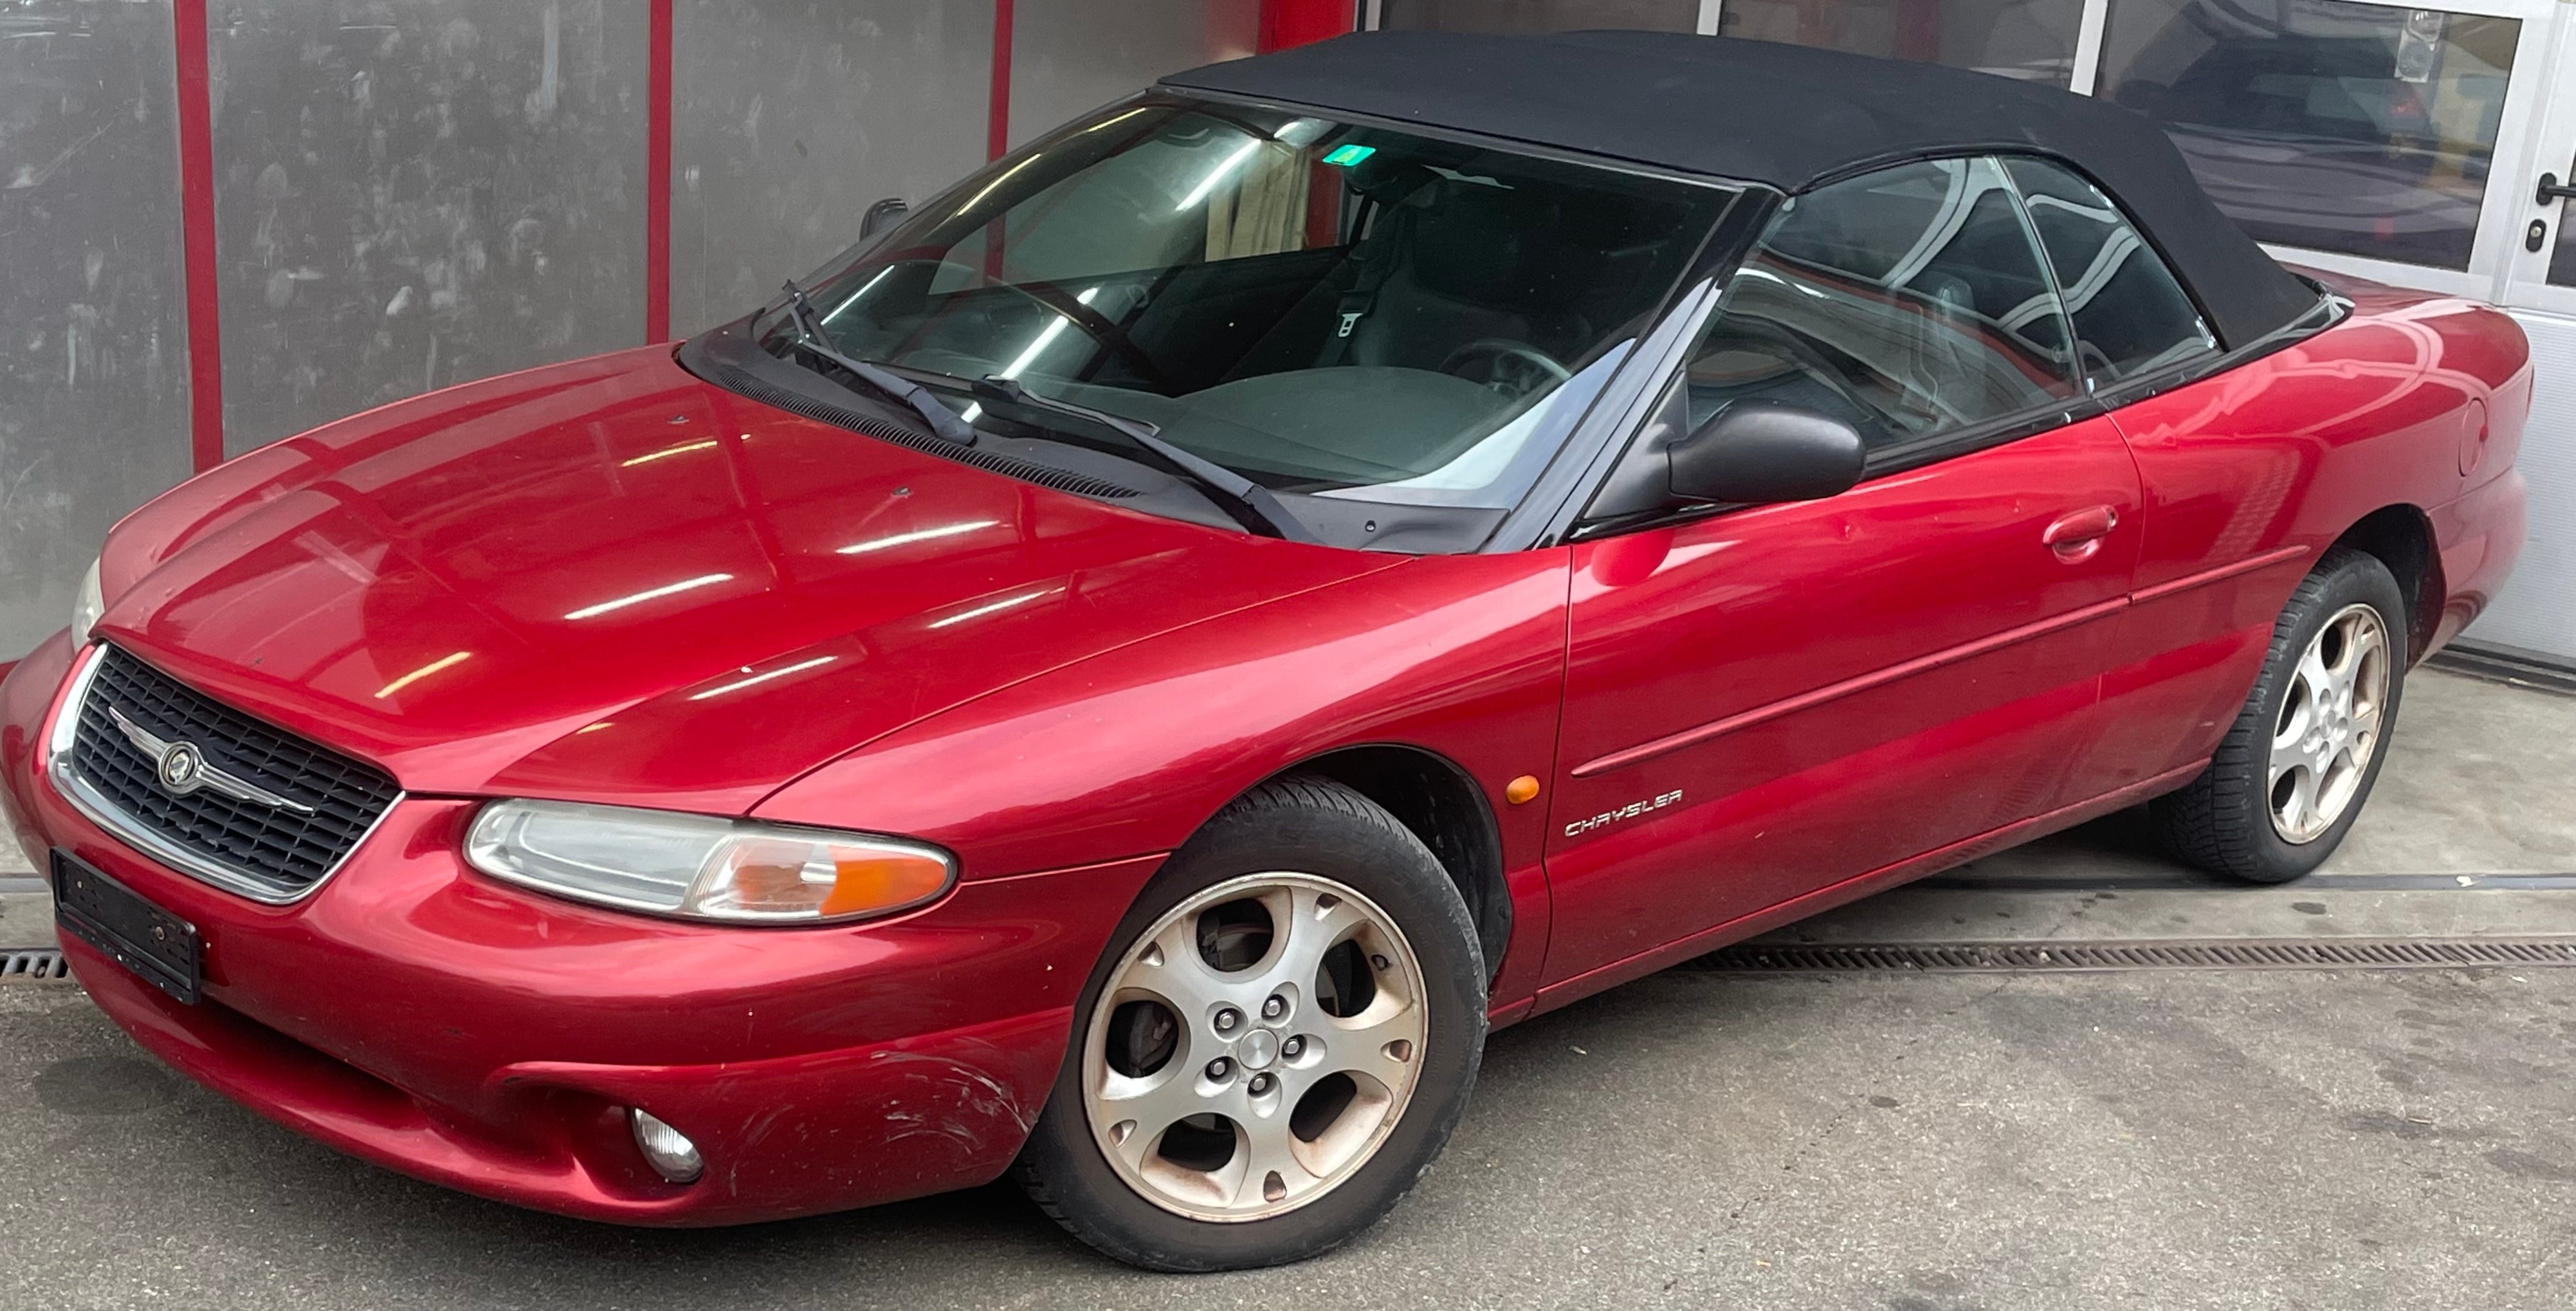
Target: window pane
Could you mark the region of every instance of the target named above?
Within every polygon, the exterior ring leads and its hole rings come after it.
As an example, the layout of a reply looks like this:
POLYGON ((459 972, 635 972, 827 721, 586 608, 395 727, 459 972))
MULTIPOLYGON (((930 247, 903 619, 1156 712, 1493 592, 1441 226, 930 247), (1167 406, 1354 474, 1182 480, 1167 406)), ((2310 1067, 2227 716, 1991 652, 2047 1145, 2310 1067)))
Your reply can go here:
POLYGON ((1385 29, 1409 28, 1511 34, 1609 28, 1690 32, 1696 30, 1698 0, 1383 0, 1379 25, 1385 29))
POLYGON ((1723 308, 1694 354, 1688 374, 1694 428, 1735 400, 1760 399, 1822 411, 1851 422, 1876 449, 2037 407, 2074 394, 2062 319, 2001 174, 1990 159, 1909 164, 1822 189, 1793 200, 1728 287, 1723 308))
POLYGON ((2518 20, 2317 0, 2112 0, 2100 80, 2103 95, 2163 122, 2216 202, 2260 241, 2454 269, 2466 269, 2519 35, 2518 20))
POLYGON ((2062 290, 2089 379, 2098 386, 2213 350, 2217 343, 2176 278, 2106 196, 2083 179, 2056 165, 2027 158, 2009 160, 2007 167, 2020 190, 2062 290))
POLYGON ((1722 34, 1966 68, 2065 87, 2070 83, 2083 0, 1845 0, 1823 5, 1811 0, 1728 0, 1720 16, 1722 34))

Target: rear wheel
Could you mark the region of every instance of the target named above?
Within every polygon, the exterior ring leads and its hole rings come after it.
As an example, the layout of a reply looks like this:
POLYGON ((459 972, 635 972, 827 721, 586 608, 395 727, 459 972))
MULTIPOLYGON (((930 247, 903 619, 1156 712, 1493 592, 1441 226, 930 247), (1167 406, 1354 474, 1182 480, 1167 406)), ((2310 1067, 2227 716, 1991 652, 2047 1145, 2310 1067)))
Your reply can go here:
POLYGON ((2200 867, 2259 883, 2285 882, 2306 875, 2334 851, 2358 815, 2382 765, 2404 682, 2406 614, 2402 591, 2382 561, 2367 554, 2338 547, 2300 584, 2278 622, 2263 671, 2207 770, 2184 788, 2155 802, 2151 808, 2170 848, 2200 867))
POLYGON ((1200 1271, 1267 1265, 1308 1257, 1342 1243, 1387 1212, 1440 1151, 1465 1106, 1482 1051, 1485 971, 1468 911, 1436 858, 1385 811, 1339 783, 1294 777, 1262 786, 1217 817, 1147 887, 1087 987, 1073 1044, 1018 1169, 1032 1196, 1076 1236, 1120 1260, 1159 1270, 1200 1271))

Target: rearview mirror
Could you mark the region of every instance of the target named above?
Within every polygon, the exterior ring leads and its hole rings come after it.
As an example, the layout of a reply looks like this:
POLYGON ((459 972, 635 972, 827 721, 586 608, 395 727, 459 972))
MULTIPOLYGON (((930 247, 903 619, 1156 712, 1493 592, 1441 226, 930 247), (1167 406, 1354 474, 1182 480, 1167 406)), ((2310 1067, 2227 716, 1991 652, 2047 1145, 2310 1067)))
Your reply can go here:
POLYGON ((873 203, 862 215, 859 238, 800 280, 809 287, 818 285, 865 254, 883 233, 897 225, 908 216, 908 205, 902 198, 888 197, 873 203))
POLYGON ((908 214, 908 204, 900 197, 888 197, 873 203, 864 213, 859 234, 862 241, 873 238, 902 221, 908 214))
POLYGON ((1816 411, 1759 401, 1737 402, 1668 449, 1670 487, 1675 495, 1693 501, 1747 504, 1823 499, 1848 490, 1861 479, 1866 451, 1861 436, 1849 423, 1816 411))

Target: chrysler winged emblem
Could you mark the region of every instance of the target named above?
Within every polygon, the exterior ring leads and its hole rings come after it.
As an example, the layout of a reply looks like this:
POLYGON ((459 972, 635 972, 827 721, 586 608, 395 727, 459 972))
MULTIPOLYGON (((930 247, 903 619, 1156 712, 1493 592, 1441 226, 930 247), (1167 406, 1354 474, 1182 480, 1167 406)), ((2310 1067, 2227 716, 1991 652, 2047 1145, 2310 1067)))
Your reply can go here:
POLYGON ((168 742, 141 727, 112 705, 107 712, 120 731, 141 752, 154 761, 155 780, 162 791, 179 798, 203 790, 238 800, 311 815, 313 808, 248 783, 208 763, 201 748, 191 741, 168 742))

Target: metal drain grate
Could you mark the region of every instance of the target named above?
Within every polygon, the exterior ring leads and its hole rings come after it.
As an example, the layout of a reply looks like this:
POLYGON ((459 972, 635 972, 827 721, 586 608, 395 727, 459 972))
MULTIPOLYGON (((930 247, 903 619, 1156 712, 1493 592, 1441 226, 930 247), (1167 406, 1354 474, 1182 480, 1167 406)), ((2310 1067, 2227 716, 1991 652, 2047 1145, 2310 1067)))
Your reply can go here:
POLYGON ((63 953, 58 950, 14 950, 0 953, 0 982, 70 982, 72 977, 63 953))
POLYGON ((2478 967, 2576 967, 2576 935, 2520 938, 2427 939, 2165 940, 2116 942, 2010 942, 1942 944, 1859 944, 1851 945, 1737 944, 1692 960, 1686 968, 1736 972, 1991 972, 2233 969, 2444 969, 2478 967))

